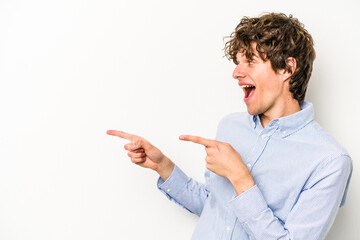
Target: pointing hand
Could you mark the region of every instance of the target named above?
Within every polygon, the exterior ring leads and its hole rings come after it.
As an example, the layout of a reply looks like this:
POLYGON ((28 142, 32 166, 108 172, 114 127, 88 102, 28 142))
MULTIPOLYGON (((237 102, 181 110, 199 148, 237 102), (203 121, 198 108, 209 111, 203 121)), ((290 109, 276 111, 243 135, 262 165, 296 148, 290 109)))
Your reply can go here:
POLYGON ((145 168, 149 168, 159 173, 159 174, 165 181, 171 173, 174 167, 174 165, 171 160, 166 157, 161 151, 146 140, 144 138, 131 134, 122 131, 112 130, 108 130, 107 133, 108 135, 117 136, 121 138, 129 140, 132 143, 125 144, 124 148, 129 151, 128 155, 131 159, 132 162, 140 166, 145 168))
POLYGON ((181 135, 179 138, 180 140, 189 141, 205 146, 205 148, 207 155, 205 159, 206 161, 206 167, 211 171, 222 177, 228 178, 233 185, 237 194, 239 194, 245 191, 255 185, 255 184, 250 172, 242 160, 240 155, 229 143, 221 142, 215 140, 207 139, 201 137, 189 135, 181 135))

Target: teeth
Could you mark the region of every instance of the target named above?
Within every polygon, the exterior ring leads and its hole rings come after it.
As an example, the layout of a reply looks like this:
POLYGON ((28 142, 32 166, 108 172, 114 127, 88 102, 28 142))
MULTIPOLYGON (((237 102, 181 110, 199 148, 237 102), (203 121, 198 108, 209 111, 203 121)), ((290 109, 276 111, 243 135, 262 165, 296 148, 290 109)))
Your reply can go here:
POLYGON ((253 87, 255 86, 249 85, 242 85, 241 88, 244 88, 253 87))

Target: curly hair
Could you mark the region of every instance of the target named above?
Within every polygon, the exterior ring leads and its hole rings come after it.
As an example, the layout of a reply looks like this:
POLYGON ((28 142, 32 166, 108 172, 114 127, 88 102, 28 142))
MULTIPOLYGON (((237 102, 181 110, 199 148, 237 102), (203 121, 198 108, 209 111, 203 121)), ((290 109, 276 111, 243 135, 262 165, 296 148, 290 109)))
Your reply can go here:
POLYGON ((239 52, 244 53, 247 58, 251 59, 253 52, 251 43, 256 42, 256 50, 263 61, 270 60, 272 68, 276 72, 277 70, 284 69, 289 72, 292 72, 291 67, 286 61, 290 56, 296 59, 296 68, 291 77, 289 82, 290 86, 290 91, 295 99, 301 104, 304 100, 309 80, 311 75, 313 62, 316 55, 313 45, 313 40, 311 36, 304 27, 305 26, 290 14, 288 18, 284 13, 269 13, 255 18, 244 17, 237 26, 234 32, 229 36, 230 40, 225 43, 225 56, 230 60, 237 64, 236 54, 239 52))

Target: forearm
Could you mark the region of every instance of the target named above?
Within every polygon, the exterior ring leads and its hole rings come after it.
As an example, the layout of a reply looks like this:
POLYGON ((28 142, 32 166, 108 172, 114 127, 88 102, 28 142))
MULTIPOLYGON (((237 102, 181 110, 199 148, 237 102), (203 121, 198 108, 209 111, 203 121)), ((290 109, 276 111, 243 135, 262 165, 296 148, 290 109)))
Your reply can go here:
POLYGON ((335 218, 346 188, 348 179, 351 172, 351 162, 346 159, 337 159, 325 164, 306 184, 298 196, 292 196, 294 205, 290 205, 286 201, 287 197, 274 203, 270 206, 268 202, 273 196, 268 192, 264 196, 258 184, 238 196, 228 203, 229 205, 248 234, 254 239, 300 239, 317 240, 324 239, 332 224, 335 218), (291 210, 287 213, 281 212, 285 206, 291 210))
MULTIPOLYGON (((288 239, 292 239, 289 230, 285 228, 284 224, 275 216, 273 212, 269 207, 260 190, 257 185, 256 185, 251 188, 245 192, 241 194, 228 203, 229 205, 249 236, 253 239, 280 239, 284 240, 288 239)), ((310 240, 313 238, 303 238, 310 240)))
POLYGON ((172 201, 176 203, 191 212, 199 216, 201 213, 205 203, 206 199, 208 198, 209 192, 204 184, 202 184, 190 178, 184 173, 175 165, 174 168, 170 176, 169 176, 165 182, 161 177, 158 181, 158 186, 159 190, 163 193, 172 201))
POLYGON ((237 196, 238 196, 251 188, 255 185, 255 183, 250 173, 251 172, 249 172, 242 175, 235 175, 234 177, 230 177, 228 178, 230 182, 231 182, 233 186, 237 196))
POLYGON ((165 156, 164 157, 164 158, 155 170, 160 176, 164 181, 166 181, 173 171, 175 165, 170 159, 165 156))

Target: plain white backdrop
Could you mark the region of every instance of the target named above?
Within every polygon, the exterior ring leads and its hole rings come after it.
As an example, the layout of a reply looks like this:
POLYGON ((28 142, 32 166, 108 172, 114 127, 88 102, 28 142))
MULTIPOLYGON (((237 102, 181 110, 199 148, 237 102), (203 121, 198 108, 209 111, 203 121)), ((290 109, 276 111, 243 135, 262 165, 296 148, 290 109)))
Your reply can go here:
POLYGON ((360 37, 358 12, 359 6, 356 0, 330 1, 192 1, 147 0, 131 1, 104 0, 100 1, 70 0, 57 1, 39 0, 0 0, 0 240, 122 239, 175 240, 189 239, 198 219, 165 198, 156 188, 157 174, 130 163, 123 146, 127 141, 106 135, 106 129, 117 129, 143 136, 159 148, 188 174, 199 181, 203 181, 205 151, 201 146, 179 141, 178 135, 191 134, 214 139, 218 122, 227 113, 247 110, 242 100, 243 94, 231 76, 235 65, 223 57, 224 37, 230 34, 243 16, 257 16, 263 12, 282 12, 296 16, 313 36, 317 54, 306 100, 314 103, 317 121, 337 139, 349 152, 353 159, 354 169, 346 205, 341 210, 326 240, 359 239, 359 153, 359 73, 360 37))

